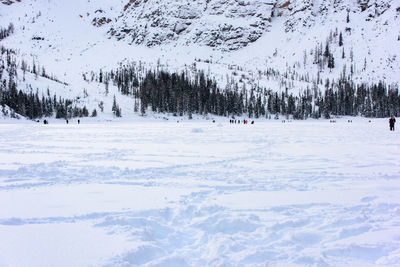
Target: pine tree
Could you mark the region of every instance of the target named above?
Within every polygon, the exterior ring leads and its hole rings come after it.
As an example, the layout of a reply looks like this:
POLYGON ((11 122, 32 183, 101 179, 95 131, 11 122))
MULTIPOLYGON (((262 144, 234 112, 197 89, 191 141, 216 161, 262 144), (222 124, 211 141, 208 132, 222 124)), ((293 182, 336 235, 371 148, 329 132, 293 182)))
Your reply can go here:
POLYGON ((114 94, 113 99, 112 111, 115 113, 116 111, 118 106, 117 105, 116 98, 114 94))
POLYGON ((328 58, 328 68, 333 69, 335 66, 334 58, 332 54, 330 54, 328 58))
POLYGON ((329 57, 330 53, 329 44, 327 41, 325 49, 323 56, 324 54, 324 57, 327 57, 325 58, 329 57))
POLYGON ((23 79, 25 82, 25 74, 27 70, 27 64, 24 59, 23 61, 22 59, 21 65, 21 69, 23 72, 23 79))
POLYGON ((116 117, 121 117, 121 115, 122 117, 121 110, 118 105, 116 101, 116 98, 114 94, 113 100, 112 111, 116 117))
POLYGON ((34 61, 33 62, 32 66, 33 65, 32 73, 36 75, 37 74, 36 65, 34 61))
POLYGON ((82 116, 84 117, 88 117, 89 116, 89 112, 86 107, 85 105, 82 109, 82 116))
POLYGON ((141 101, 140 110, 141 114, 143 117, 146 113, 146 107, 144 103, 142 102, 141 101))
POLYGON ((134 112, 138 112, 139 108, 139 105, 138 100, 139 99, 135 98, 134 105, 134 112))
POLYGON ((47 77, 46 74, 46 72, 44 66, 42 66, 42 72, 41 76, 43 77, 47 77))

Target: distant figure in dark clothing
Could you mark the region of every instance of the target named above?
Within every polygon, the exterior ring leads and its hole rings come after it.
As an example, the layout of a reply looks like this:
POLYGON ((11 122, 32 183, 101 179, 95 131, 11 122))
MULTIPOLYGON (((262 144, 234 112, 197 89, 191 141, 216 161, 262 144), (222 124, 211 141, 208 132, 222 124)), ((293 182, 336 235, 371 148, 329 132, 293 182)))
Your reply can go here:
POLYGON ((70 123, 68 122, 70 121, 66 120, 66 124, 70 123))
POLYGON ((389 120, 390 131, 394 131, 395 130, 395 126, 394 128, 396 120, 394 116, 392 116, 389 120))
POLYGON ((46 120, 43 121, 44 124, 48 124, 48 121, 46 120))
POLYGON ((78 124, 80 124, 80 120, 78 118, 78 124))

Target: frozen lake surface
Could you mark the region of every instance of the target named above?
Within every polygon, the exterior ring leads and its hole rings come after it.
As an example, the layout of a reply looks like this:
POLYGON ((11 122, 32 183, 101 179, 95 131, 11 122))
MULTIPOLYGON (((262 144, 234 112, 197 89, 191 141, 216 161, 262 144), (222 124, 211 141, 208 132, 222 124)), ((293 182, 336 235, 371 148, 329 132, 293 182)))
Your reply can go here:
POLYGON ((389 132, 387 120, 369 120, 358 118, 349 123, 344 119, 334 123, 324 120, 295 121, 288 123, 277 121, 257 122, 253 125, 231 124, 227 122, 193 121, 189 122, 153 121, 72 124, 52 123, 48 125, 28 123, 0 123, 0 266, 313 266, 400 266, 400 131, 389 132))

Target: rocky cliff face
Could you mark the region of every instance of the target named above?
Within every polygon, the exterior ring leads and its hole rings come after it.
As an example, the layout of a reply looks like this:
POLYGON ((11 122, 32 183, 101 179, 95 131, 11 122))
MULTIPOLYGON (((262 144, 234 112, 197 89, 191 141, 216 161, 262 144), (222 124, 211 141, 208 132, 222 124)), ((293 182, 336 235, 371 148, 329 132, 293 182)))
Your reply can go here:
POLYGON ((254 42, 267 32, 271 22, 271 13, 277 2, 273 0, 263 1, 255 0, 241 1, 235 0, 209 0, 205 1, 197 0, 164 1, 154 0, 139 0, 132 1, 126 6, 123 14, 109 31, 109 34, 119 39, 123 39, 135 44, 144 44, 148 46, 153 46, 173 41, 186 44, 195 43, 218 48, 224 50, 235 50, 245 46, 250 43, 254 42))
MULTIPOLYGON (((328 18, 329 14, 338 14, 346 10, 349 14, 360 13, 366 13, 366 21, 369 21, 380 16, 390 8, 391 8, 395 1, 373 0, 308 0, 304 0, 302 1, 291 1, 287 8, 288 12, 286 13, 287 21, 286 20, 287 31, 293 31, 302 26, 313 26, 316 18, 321 18, 324 23, 328 18)), ((326 25, 327 29, 330 25, 326 25)))
POLYGON ((395 3, 393 1, 373 0, 374 1, 362 0, 293 0, 289 1, 273 0, 178 0, 172 1, 150 0, 130 0, 125 6, 123 12, 109 30, 109 34, 119 40, 123 39, 132 44, 143 44, 147 46, 154 46, 171 42, 177 42, 181 44, 195 43, 215 48, 219 50, 237 50, 255 41, 268 32, 273 25, 275 19, 280 17, 285 20, 286 32, 295 31, 302 27, 310 27, 314 25, 318 17, 323 20, 327 18, 328 14, 345 11, 352 12, 367 12, 369 19, 373 19, 381 15, 395 3))

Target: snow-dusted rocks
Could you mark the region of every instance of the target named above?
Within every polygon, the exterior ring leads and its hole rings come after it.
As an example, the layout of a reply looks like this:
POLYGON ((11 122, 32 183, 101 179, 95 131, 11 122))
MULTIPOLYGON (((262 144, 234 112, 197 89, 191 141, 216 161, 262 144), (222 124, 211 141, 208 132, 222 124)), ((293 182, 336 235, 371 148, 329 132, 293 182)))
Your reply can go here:
MULTIPOLYGON (((317 17, 321 18, 323 22, 328 22, 332 14, 339 14, 339 16, 343 21, 346 16, 346 11, 350 16, 353 14, 362 13, 366 15, 362 18, 366 21, 370 21, 384 13, 391 8, 393 8, 390 2, 394 1, 384 1, 380 0, 368 1, 353 0, 349 1, 341 0, 332 1, 328 0, 322 1, 309 0, 299 1, 294 0, 285 8, 287 9, 286 16, 286 31, 297 31, 301 28, 315 26, 316 19, 317 17)), ((286 14, 280 10, 280 15, 284 15, 286 14)))
POLYGON ((124 39, 131 43, 152 46, 163 44, 174 41, 185 44, 195 43, 212 47, 224 50, 237 50, 260 38, 268 28, 271 13, 274 6, 274 1, 261 1, 257 0, 245 1, 226 0, 194 1, 185 0, 169 2, 153 0, 149 1, 134 1, 125 7, 125 11, 109 31, 110 35, 114 36, 118 39, 124 39))
POLYGON ((363 12, 368 13, 367 19, 368 21, 382 14, 390 8, 391 4, 386 1, 377 0, 373 1, 332 1, 328 0, 322 1, 315 1, 311 0, 303 1, 294 0, 290 1, 274 0, 263 1, 257 0, 219 0, 197 1, 182 0, 174 1, 164 1, 155 0, 145 1, 131 1, 125 6, 124 11, 108 32, 119 40, 124 39, 133 44, 143 44, 147 46, 154 46, 171 42, 176 42, 184 44, 194 43, 209 46, 221 50, 236 50, 244 47, 251 43, 256 41, 263 35, 268 35, 269 29, 272 25, 272 20, 276 17, 283 17, 285 21, 286 31, 297 31, 301 28, 315 26, 318 17, 325 22, 332 13, 339 13, 343 11, 359 13, 363 12))

